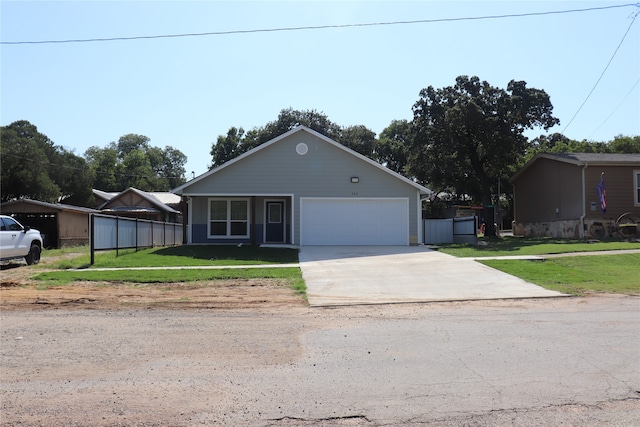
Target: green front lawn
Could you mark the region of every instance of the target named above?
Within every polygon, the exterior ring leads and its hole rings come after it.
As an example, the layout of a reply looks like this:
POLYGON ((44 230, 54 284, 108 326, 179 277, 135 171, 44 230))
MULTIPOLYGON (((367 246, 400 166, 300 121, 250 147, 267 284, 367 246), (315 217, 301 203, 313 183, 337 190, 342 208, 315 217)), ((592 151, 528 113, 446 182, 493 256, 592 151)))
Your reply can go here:
POLYGON ((554 290, 567 294, 580 295, 591 292, 602 293, 618 293, 630 295, 640 295, 640 254, 619 254, 617 255, 601 255, 566 257, 532 261, 526 260, 493 260, 481 261, 484 264, 543 287, 547 289, 554 290))
MULTIPOLYGON (((195 245, 191 246, 183 245, 183 246, 152 248, 137 251, 133 249, 102 251, 95 253, 94 265, 90 266, 90 254, 88 248, 79 248, 78 256, 59 261, 47 266, 62 269, 73 269, 91 267, 98 268, 156 267, 179 266, 204 266, 274 264, 298 263, 298 249, 278 248, 262 248, 256 245, 195 245)), ((55 255, 55 251, 50 254, 46 250, 43 259, 50 255, 55 255)))
POLYGON ((606 241, 591 243, 581 240, 576 240, 545 238, 502 237, 504 238, 481 240, 485 245, 454 244, 440 246, 439 251, 459 257, 476 257, 522 255, 534 255, 555 254, 577 252, 606 251, 610 250, 633 249, 640 249, 640 242, 612 241, 606 241))

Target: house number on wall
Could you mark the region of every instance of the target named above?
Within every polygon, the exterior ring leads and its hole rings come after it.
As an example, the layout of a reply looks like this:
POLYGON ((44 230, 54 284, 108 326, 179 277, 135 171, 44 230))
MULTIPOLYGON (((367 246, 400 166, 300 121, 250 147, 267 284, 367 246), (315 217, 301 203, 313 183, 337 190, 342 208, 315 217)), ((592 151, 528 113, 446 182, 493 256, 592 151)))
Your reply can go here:
POLYGON ((359 194, 356 192, 352 192, 352 196, 356 196, 359 194))

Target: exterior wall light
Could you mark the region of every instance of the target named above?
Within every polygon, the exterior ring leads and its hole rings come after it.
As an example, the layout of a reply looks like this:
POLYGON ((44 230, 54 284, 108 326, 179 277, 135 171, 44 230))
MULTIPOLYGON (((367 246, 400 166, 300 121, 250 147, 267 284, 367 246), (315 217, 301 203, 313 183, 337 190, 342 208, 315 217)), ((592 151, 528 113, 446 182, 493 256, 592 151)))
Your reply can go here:
POLYGON ((352 176, 351 179, 351 183, 359 183, 359 177, 355 176, 352 176))

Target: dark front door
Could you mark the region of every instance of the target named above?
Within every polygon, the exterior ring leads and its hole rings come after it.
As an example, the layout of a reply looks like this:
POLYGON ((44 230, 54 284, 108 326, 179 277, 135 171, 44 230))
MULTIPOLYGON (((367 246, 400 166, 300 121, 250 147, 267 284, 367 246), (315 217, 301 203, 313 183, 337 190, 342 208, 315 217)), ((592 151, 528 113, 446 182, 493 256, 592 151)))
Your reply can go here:
POLYGON ((284 235, 285 228, 284 226, 285 222, 284 201, 270 201, 266 203, 266 216, 265 220, 266 226, 266 232, 265 241, 273 243, 284 243, 285 240, 284 235))

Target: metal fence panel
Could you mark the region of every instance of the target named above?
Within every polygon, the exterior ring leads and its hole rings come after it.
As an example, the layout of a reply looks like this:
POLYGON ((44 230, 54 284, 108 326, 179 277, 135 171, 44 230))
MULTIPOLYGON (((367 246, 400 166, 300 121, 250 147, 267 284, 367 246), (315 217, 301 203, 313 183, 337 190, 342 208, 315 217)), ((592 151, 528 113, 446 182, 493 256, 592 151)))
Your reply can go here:
POLYGON ((117 240, 117 231, 116 227, 117 219, 113 217, 94 216, 93 229, 91 236, 92 248, 98 250, 115 248, 117 240))
POLYGON ((155 222, 153 224, 153 246, 162 246, 164 241, 164 228, 163 223, 159 223, 155 222))
POLYGON ((175 226, 170 226, 172 225, 167 224, 165 231, 166 241, 169 242, 175 242, 176 230, 175 226))
POLYGON ((474 216, 468 216, 466 217, 462 217, 454 218, 453 229, 453 237, 454 243, 460 243, 477 244, 477 218, 474 216))
POLYGON ((91 264, 94 264, 94 252, 98 250, 153 247, 158 246, 170 246, 182 244, 182 223, 169 223, 131 218, 126 218, 97 214, 92 214, 91 219, 90 245, 91 249, 91 264))
POLYGON ((462 217, 454 218, 454 226, 453 230, 454 234, 461 235, 476 235, 476 225, 475 216, 470 216, 468 217, 462 217))
POLYGON ((428 219, 424 220, 424 240, 425 244, 440 244, 463 243, 477 244, 477 221, 475 216, 468 217, 464 217, 440 219, 428 219))
POLYGON ((149 247, 153 246, 153 240, 152 229, 153 225, 151 221, 140 221, 138 224, 138 229, 137 233, 138 237, 138 246, 143 247, 149 247))
POLYGON ((135 220, 125 219, 119 219, 117 228, 118 236, 118 248, 136 248, 136 224, 135 220))
POLYGON ((444 244, 453 243, 453 221, 452 217, 447 219, 432 219, 424 220, 424 225, 423 229, 425 234, 424 239, 425 244, 444 244))

